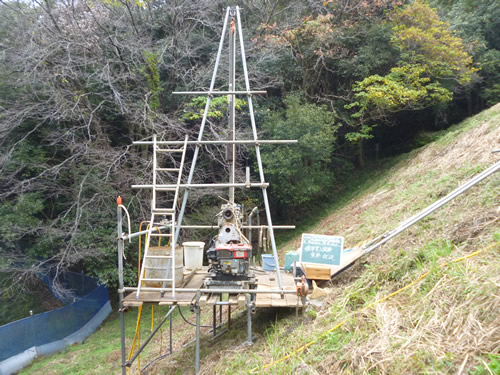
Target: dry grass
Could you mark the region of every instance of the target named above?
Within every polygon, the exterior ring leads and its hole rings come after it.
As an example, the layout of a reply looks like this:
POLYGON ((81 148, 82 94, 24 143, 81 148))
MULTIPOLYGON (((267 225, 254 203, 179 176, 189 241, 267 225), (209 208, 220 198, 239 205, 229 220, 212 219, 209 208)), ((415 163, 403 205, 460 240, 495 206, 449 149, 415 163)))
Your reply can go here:
MULTIPOLYGON (((500 374, 500 245, 464 262, 439 269, 438 264, 466 254, 500 240, 499 172, 365 258, 324 286, 328 293, 322 306, 303 318, 295 319, 294 311, 260 310, 254 318, 255 344, 250 348, 242 344, 246 338, 246 322, 244 317, 233 321, 233 328, 218 341, 211 341, 206 328, 202 340, 201 374, 242 374, 278 359, 330 329, 349 316, 348 322, 300 354, 263 372, 277 374, 500 374), (427 270, 431 272, 427 278, 400 294, 360 313, 362 308, 416 279, 427 270)), ((400 222, 424 208, 499 159, 500 154, 492 154, 490 150, 500 148, 500 104, 449 131, 433 143, 402 157, 395 167, 380 175, 380 179, 361 195, 333 212, 313 228, 311 233, 342 234, 348 248, 394 228, 400 222)), ((192 374, 194 370, 194 345, 184 348, 184 344, 194 339, 194 328, 176 319, 174 355, 156 363, 147 374, 192 374)), ((156 338, 152 350, 142 357, 142 366, 157 356, 160 341, 156 338)), ((297 237, 281 248, 288 249, 300 247, 300 232, 297 237)), ((44 373, 63 374, 51 365, 41 366, 44 373)), ((210 311, 206 311, 205 323, 210 323, 210 311)), ((107 356, 117 363, 115 351, 107 356)), ((130 374, 138 374, 137 369, 133 368, 130 374)), ((62 357, 54 357, 54 361, 62 361, 62 357)), ((78 360, 76 351, 71 359, 78 360)), ((115 365, 110 372, 118 373, 115 365)), ((134 324, 130 317, 127 326, 134 324)), ((168 338, 165 331, 162 343, 168 338)))
MULTIPOLYGON (((301 323, 290 321, 275 323, 273 332, 268 332, 252 349, 250 360, 240 353, 228 353, 215 366, 210 354, 201 362, 205 373, 245 373, 254 365, 263 366, 320 334, 365 305, 416 279, 423 271, 431 269, 430 276, 410 290, 361 314, 355 314, 351 321, 299 356, 270 368, 267 373, 324 374, 340 373, 353 374, 439 374, 445 373, 478 374, 498 373, 500 364, 499 247, 490 250, 478 257, 442 270, 435 269, 436 264, 468 253, 491 242, 500 240, 498 191, 500 179, 497 174, 410 229, 341 275, 329 285, 326 303, 317 312, 317 319, 301 323), (291 334, 285 334, 295 325, 291 334)), ((498 154, 491 154, 492 149, 500 148, 500 104, 455 129, 434 143, 412 153, 366 193, 330 215, 313 229, 313 233, 344 234, 347 246, 353 246, 388 230, 449 192, 498 160, 498 154)), ((298 236, 282 248, 296 248, 301 244, 298 236)))
MULTIPOLYGON (((497 247, 478 258, 440 270, 434 270, 426 280, 400 295, 360 314, 355 314, 349 322, 301 355, 269 369, 267 373, 320 374, 344 373, 349 374, 397 374, 488 373, 488 363, 500 352, 499 256, 497 247)), ((465 254, 491 241, 494 233, 499 230, 498 189, 500 178, 495 176, 407 231, 341 275, 328 285, 326 301, 316 313, 318 318, 295 319, 292 311, 286 319, 275 320, 274 313, 258 313, 254 320, 257 340, 251 349, 241 344, 245 341, 245 318, 236 321, 236 328, 219 341, 211 342, 206 335, 202 342, 201 374, 224 373, 228 374, 245 373, 257 365, 262 366, 287 354, 295 348, 318 336, 341 320, 373 301, 417 278, 425 270, 434 268, 436 263, 465 254)), ((319 223, 311 232, 329 234, 344 234, 347 246, 352 246, 393 228, 399 222, 424 208, 499 159, 490 151, 500 146, 500 104, 485 113, 479 115, 443 136, 436 142, 414 152, 402 160, 365 193, 334 212, 319 223)), ((192 374, 194 366, 194 350, 192 346, 177 352, 174 356, 156 364, 150 374, 192 374)), ((187 326, 180 332, 185 343, 194 337, 194 330, 187 326)), ((296 238, 281 248, 287 249, 300 247, 300 233, 296 238)))

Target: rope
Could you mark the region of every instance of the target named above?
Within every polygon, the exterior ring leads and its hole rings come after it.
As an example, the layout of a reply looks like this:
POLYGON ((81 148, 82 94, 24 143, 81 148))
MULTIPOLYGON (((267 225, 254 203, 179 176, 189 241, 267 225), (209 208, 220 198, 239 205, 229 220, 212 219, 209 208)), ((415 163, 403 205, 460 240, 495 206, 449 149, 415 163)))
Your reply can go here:
MULTIPOLYGON (((285 361, 295 355, 300 353, 323 338, 330 333, 336 330, 349 321, 351 317, 358 313, 362 312, 400 293, 416 284, 427 277, 431 271, 427 271, 418 278, 400 289, 373 302, 361 309, 351 314, 332 328, 324 332, 316 338, 295 350, 289 354, 260 368, 256 367, 251 370, 250 373, 255 373, 264 370, 277 364, 285 361)), ((457 263, 478 255, 482 252, 494 247, 500 243, 496 242, 480 250, 471 253, 465 256, 457 258, 448 262, 443 263, 437 267, 442 269, 452 263, 457 263)))

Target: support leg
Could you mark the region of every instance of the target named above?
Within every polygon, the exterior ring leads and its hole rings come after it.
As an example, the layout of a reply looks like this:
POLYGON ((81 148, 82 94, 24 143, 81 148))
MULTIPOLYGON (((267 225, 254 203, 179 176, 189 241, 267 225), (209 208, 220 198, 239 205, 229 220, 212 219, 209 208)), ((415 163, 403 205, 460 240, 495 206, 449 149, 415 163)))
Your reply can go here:
POLYGON ((214 338, 216 336, 217 320, 217 307, 214 303, 213 310, 213 334, 214 338))
POLYGON ((200 369, 200 314, 200 308, 199 301, 200 297, 200 293, 198 290, 197 295, 195 308, 196 314, 196 347, 195 352, 196 350, 195 357, 195 373, 198 374, 200 369))
MULTIPOLYGON (((223 316, 222 309, 223 311, 222 305, 219 305, 219 322, 222 326, 223 316)), ((220 300, 222 303, 223 297, 222 292, 220 295, 220 300)))
POLYGON ((170 354, 172 354, 173 350, 173 345, 172 328, 172 313, 169 317, 169 346, 170 354))
POLYGON ((253 344, 252 335, 252 317, 251 319, 253 305, 251 295, 247 294, 246 298, 247 312, 247 342, 248 346, 253 344))
POLYGON ((126 363, 125 342, 125 324, 124 319, 123 298, 123 293, 119 293, 119 302, 120 322, 121 342, 121 346, 122 368, 122 375, 126 375, 126 363))

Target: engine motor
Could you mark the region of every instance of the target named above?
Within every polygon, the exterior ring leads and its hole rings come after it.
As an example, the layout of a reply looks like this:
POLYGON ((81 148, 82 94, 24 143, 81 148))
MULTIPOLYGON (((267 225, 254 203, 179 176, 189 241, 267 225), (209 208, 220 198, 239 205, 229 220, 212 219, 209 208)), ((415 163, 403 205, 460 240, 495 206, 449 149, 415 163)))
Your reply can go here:
POLYGON ((209 270, 209 277, 205 283, 206 287, 211 288, 251 288, 255 281, 254 276, 249 273, 250 261, 252 258, 252 246, 241 231, 241 223, 242 215, 240 206, 229 203, 223 205, 218 216, 219 233, 212 239, 211 244, 207 252, 207 256, 210 265, 209 270))

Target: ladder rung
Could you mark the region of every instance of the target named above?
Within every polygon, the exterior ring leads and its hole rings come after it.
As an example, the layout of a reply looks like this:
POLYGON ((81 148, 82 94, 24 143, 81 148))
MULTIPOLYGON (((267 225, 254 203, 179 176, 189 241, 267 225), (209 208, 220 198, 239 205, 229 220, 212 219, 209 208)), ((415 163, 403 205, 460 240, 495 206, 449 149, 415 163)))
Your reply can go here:
POLYGON ((151 233, 150 235, 153 237, 172 237, 172 234, 170 233, 163 234, 157 233, 151 233))
POLYGON ((154 214, 161 213, 173 213, 175 209, 173 208, 153 208, 153 212, 154 214))
POLYGON ((169 188, 155 187, 155 190, 158 191, 175 191, 178 189, 174 188, 169 188))
POLYGON ((171 153, 176 152, 182 152, 185 150, 181 149, 165 149, 157 148, 156 151, 159 152, 171 153))
POLYGON ((156 168, 156 171, 161 171, 174 172, 178 172, 181 170, 178 168, 156 168))
POLYGON ((146 258, 157 259, 172 259, 172 256, 168 256, 152 255, 147 255, 146 258))
POLYGON ((142 281, 171 281, 174 279, 170 278, 166 279, 150 278, 142 278, 142 281))
POLYGON ((167 223, 163 222, 156 222, 154 223, 153 224, 153 228, 156 228, 161 226, 170 227, 172 226, 172 223, 170 222, 167 223))

